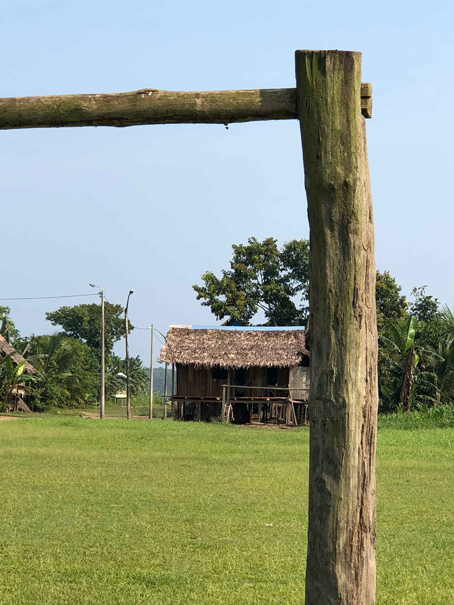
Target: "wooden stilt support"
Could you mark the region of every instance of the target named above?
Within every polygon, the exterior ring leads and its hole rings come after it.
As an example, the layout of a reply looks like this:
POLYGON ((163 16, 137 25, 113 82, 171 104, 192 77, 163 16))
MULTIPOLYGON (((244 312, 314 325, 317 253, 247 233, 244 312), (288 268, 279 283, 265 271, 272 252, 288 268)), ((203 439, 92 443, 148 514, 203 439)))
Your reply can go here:
POLYGON ((163 416, 163 420, 166 420, 167 414, 167 382, 168 368, 168 364, 166 361, 165 365, 164 386, 164 399, 163 416))
POLYGON ((290 410, 291 421, 296 427, 298 424, 298 423, 295 409, 293 400, 290 400, 290 405, 291 409, 290 410))
POLYGON ((233 379, 233 372, 230 368, 228 371, 227 382, 226 396, 227 414, 226 422, 230 422, 232 413, 231 396, 231 390, 230 385, 232 385, 233 379))
POLYGON ((172 363, 171 380, 171 418, 174 419, 174 400, 173 398, 175 394, 175 365, 176 364, 172 363))
POLYGON ((222 399, 221 418, 221 422, 224 423, 225 423, 226 419, 225 414, 226 416, 226 390, 227 390, 225 385, 223 385, 222 390, 222 399))
POLYGON ((306 584, 306 605, 373 605, 375 601, 375 453, 377 406, 377 342, 375 304, 374 232, 366 147, 364 119, 361 112, 361 53, 340 51, 296 51, 296 66, 298 103, 303 149, 310 232, 310 322, 311 330, 310 439, 309 514, 306 584))

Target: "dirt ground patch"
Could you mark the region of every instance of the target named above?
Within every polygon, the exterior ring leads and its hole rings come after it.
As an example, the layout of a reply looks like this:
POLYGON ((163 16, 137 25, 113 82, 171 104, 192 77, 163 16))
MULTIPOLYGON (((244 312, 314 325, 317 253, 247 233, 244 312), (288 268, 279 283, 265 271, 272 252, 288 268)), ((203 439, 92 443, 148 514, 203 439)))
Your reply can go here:
POLYGON ((79 417, 83 418, 99 419, 100 416, 99 413, 95 413, 83 412, 79 414, 79 417))

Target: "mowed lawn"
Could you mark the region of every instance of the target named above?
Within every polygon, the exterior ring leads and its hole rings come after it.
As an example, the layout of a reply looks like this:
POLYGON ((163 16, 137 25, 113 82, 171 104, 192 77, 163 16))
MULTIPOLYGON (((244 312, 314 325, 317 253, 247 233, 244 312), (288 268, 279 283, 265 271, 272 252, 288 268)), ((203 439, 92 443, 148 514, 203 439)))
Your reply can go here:
MULTIPOLYGON (((192 423, 83 420, 79 418, 49 418, 0 422, 1 473, 0 598, 1 605, 146 604, 303 604, 307 519, 308 430, 262 429, 192 423)), ((454 428, 407 430, 384 428, 379 431, 377 466, 378 516, 378 605, 448 605, 454 602, 454 428)))

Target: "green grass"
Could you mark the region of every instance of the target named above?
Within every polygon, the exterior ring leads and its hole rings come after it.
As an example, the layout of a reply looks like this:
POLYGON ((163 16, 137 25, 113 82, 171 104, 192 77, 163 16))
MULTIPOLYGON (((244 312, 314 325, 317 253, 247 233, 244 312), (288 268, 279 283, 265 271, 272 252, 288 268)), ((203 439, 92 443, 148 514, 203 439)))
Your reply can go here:
POLYGON ((433 407, 421 412, 415 411, 410 413, 404 412, 400 412, 392 414, 381 414, 378 418, 378 424, 379 430, 383 428, 389 428, 409 430, 433 428, 454 428, 454 405, 451 404, 438 407, 433 407))
MULTIPOLYGON (((255 429, 199 423, 102 421, 65 417, 18 420, 0 423, 2 518, 0 540, 0 604, 5 605, 230 604, 301 604, 303 600, 307 520, 308 430, 255 429)), ((380 427, 377 462, 378 540, 378 605, 448 605, 454 602, 454 534, 453 530, 454 429, 400 430, 389 425, 380 427)))

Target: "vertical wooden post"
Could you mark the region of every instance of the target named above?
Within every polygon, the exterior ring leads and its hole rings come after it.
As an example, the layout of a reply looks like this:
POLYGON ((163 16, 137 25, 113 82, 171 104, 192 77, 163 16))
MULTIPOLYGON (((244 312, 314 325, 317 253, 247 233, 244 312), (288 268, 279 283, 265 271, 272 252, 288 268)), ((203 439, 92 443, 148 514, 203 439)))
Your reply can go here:
POLYGON ((163 420, 166 420, 167 414, 167 380, 168 368, 168 364, 169 363, 165 362, 165 366, 164 385, 164 399, 163 416, 163 420))
POLYGON ((226 402, 228 411, 227 422, 230 422, 230 417, 232 409, 231 406, 231 386, 233 383, 233 370, 229 367, 227 374, 227 383, 228 387, 226 390, 226 402))
POLYGON ((224 423, 225 423, 226 402, 226 390, 227 388, 224 384, 222 387, 222 398, 221 417, 221 422, 224 423))
POLYGON ((130 367, 129 360, 129 344, 128 340, 129 330, 129 325, 127 311, 127 306, 125 309, 125 359, 126 381, 126 407, 127 419, 131 419, 132 415, 131 414, 130 386, 130 378, 129 371, 130 367))
POLYGON ((306 580, 306 605, 373 605, 375 601, 375 453, 378 394, 377 387, 377 342, 375 300, 374 234, 364 121, 361 111, 361 53, 339 51, 296 51, 296 69, 298 108, 302 138, 310 231, 310 321, 311 377, 309 401, 310 429, 309 517, 306 580))
POLYGON ((171 384, 171 418, 174 419, 174 408, 173 410, 174 405, 175 385, 175 365, 176 364, 172 363, 171 384))

